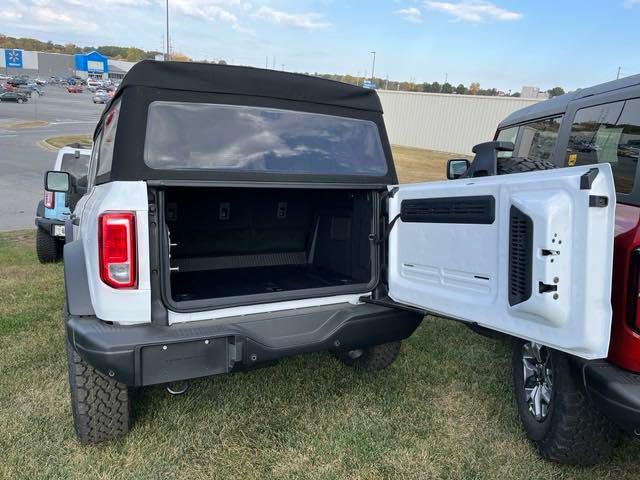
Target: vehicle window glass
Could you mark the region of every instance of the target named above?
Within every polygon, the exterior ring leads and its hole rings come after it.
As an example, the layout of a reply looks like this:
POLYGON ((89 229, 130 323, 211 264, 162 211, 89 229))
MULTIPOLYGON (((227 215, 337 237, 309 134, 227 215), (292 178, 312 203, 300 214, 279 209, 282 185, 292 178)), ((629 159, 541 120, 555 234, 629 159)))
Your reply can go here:
POLYGON ((153 102, 149 108, 144 153, 145 163, 155 169, 203 169, 291 173, 366 175, 381 176, 387 172, 386 159, 376 123, 368 121, 328 115, 267 108, 209 104, 168 102, 153 102))
POLYGON ((96 138, 94 142, 90 162, 88 180, 88 188, 95 186, 95 181, 97 166, 99 158, 99 154, 101 143, 102 135, 101 131, 96 138))
POLYGON ((112 105, 104 120, 101 144, 99 150, 99 158, 97 176, 102 175, 111 171, 117 126, 120 109, 120 101, 118 101, 112 105))
POLYGON ((67 172, 73 176, 77 179, 88 174, 89 155, 80 155, 76 159, 76 155, 72 153, 63 154, 61 165, 61 170, 67 172))
POLYGON ((635 178, 635 174, 640 152, 640 98, 625 102, 618 102, 581 109, 576 114, 569 139, 567 154, 567 162, 568 166, 602 163, 611 163, 616 189, 619 193, 628 193, 632 191, 635 178))
POLYGON ((527 158, 533 160, 550 160, 557 141, 558 133, 561 123, 562 117, 545 119, 540 120, 520 126, 515 144, 514 156, 521 158, 527 158))
MULTIPOLYGON (((497 141, 511 142, 515 144, 518 132, 518 127, 512 127, 501 130, 498 132, 497 141)), ((497 154, 498 158, 510 158, 513 154, 513 152, 498 152, 497 154)))

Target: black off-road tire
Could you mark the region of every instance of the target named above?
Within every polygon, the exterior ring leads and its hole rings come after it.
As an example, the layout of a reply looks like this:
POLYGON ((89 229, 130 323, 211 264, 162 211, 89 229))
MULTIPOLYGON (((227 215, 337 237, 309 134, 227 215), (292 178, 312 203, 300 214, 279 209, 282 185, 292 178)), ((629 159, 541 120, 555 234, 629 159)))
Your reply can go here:
POLYGON ((525 397, 522 352, 524 340, 513 340, 512 366, 514 389, 519 419, 527 436, 541 456, 547 460, 563 464, 582 465, 591 465, 599 463, 607 459, 619 441, 621 431, 593 406, 582 387, 579 372, 573 368, 567 355, 548 348, 548 353, 551 357, 551 366, 553 378, 553 386, 548 413, 542 421, 536 420, 530 411, 525 397))
POLYGON ((554 164, 545 160, 532 159, 517 157, 512 157, 510 158, 498 159, 497 168, 497 174, 501 175, 526 172, 544 170, 554 169, 556 168, 554 164))
POLYGON ((40 263, 51 263, 59 261, 61 257, 62 250, 60 241, 42 229, 38 227, 36 237, 36 250, 38 259, 40 263))
POLYGON ((66 345, 73 422, 77 438, 81 443, 93 444, 120 436, 128 432, 131 425, 131 409, 130 398, 127 386, 99 372, 81 358, 67 340, 66 345))
POLYGON ((353 368, 362 370, 373 371, 381 370, 387 368, 398 357, 401 347, 401 341, 387 343, 376 345, 362 349, 347 351, 339 351, 335 353, 337 359, 346 365, 353 368))

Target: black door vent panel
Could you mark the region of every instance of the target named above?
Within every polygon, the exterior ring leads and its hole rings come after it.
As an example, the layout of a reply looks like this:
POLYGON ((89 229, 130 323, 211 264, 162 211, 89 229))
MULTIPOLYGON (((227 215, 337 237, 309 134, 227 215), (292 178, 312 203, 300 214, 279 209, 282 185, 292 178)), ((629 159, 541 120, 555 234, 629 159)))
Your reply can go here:
POLYGON ((531 218, 512 205, 510 209, 509 256, 509 303, 511 307, 527 300, 531 297, 532 291, 532 266, 533 244, 533 223, 531 218))
POLYGON ((495 198, 489 194, 485 196, 475 196, 417 199, 405 200, 401 201, 401 220, 406 223, 445 223, 468 224, 492 224, 495 219, 495 198))

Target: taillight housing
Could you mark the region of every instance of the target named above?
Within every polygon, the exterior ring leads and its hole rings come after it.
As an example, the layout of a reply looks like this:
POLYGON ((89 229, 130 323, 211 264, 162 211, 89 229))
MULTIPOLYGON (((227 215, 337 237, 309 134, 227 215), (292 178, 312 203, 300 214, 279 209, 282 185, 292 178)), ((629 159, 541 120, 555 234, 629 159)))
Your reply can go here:
POLYGON ((631 254, 628 285, 627 314, 627 320, 631 328, 632 328, 640 333, 640 318, 638 318, 640 297, 640 249, 634 249, 631 254))
POLYGON ((55 197, 54 192, 49 191, 45 190, 44 193, 44 207, 49 209, 53 209, 55 205, 55 197))
POLYGON ((99 260, 101 281, 114 288, 137 288, 136 232, 135 228, 136 218, 134 212, 105 212, 99 216, 98 223, 99 260))

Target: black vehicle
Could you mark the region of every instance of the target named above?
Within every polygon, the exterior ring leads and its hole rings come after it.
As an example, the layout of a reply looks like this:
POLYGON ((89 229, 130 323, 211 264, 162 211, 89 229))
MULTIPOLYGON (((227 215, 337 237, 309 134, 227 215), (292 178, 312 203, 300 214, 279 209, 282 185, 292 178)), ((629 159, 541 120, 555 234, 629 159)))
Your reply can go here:
POLYGON ((22 93, 14 92, 5 92, 0 94, 0 102, 16 102, 20 104, 24 103, 28 101, 28 96, 22 93))
MULTIPOLYGON (((349 367, 374 370, 388 367, 400 353, 400 342, 412 334, 427 311, 530 338, 531 322, 503 308, 509 285, 501 268, 509 230, 506 184, 509 192, 530 192, 520 203, 526 211, 548 201, 548 190, 565 184, 573 217, 565 224, 581 235, 584 224, 601 226, 587 247, 573 250, 567 241, 562 256, 595 271, 594 285, 607 282, 592 250, 608 245, 606 223, 614 217, 611 209, 590 211, 579 188, 580 169, 537 181, 534 190, 517 176, 496 177, 486 182, 458 182, 399 185, 376 91, 300 74, 222 65, 144 61, 133 66, 106 107, 96 128, 87 182, 74 182, 66 172, 47 172, 46 190, 67 192, 72 215, 66 223, 65 268, 67 356, 75 428, 80 441, 96 442, 127 432, 131 426, 129 389, 266 366, 286 356, 327 349, 349 367)), ((535 330, 554 345, 554 337, 587 356, 603 354, 604 341, 587 342, 575 324, 550 333, 544 327, 551 320, 542 315, 535 330)), ((592 189, 608 195, 610 173, 603 167, 592 189)), ((576 307, 564 293, 556 305, 564 312, 576 307)), ((601 312, 602 297, 586 298, 588 309, 601 312)), ((582 284, 578 270, 567 273, 565 283, 582 284)), ((607 317, 590 318, 589 326, 607 323, 607 317)), ((541 214, 537 225, 555 221, 541 214)), ((535 292, 536 301, 546 301, 546 294, 535 292)))

